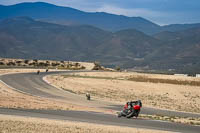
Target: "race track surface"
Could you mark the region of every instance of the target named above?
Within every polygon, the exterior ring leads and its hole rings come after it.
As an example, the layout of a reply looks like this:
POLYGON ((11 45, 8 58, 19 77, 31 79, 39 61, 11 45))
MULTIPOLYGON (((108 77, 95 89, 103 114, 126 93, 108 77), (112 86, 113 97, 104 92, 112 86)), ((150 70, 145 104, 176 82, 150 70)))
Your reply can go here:
MULTIPOLYGON (((0 108, 0 114, 4 114, 35 117, 43 118, 63 120, 81 121, 83 122, 96 123, 110 125, 114 125, 132 127, 134 127, 163 130, 188 133, 200 133, 200 126, 193 126, 181 124, 160 121, 139 119, 134 119, 118 118, 114 115, 93 112, 73 111, 65 111, 41 110, 36 110, 16 109, 12 109, 0 108)), ((96 101, 98 100, 87 101, 85 97, 74 94, 54 87, 43 81, 43 77, 49 74, 60 74, 76 72, 78 71, 66 71, 64 72, 55 72, 41 73, 39 76, 35 73, 30 73, 12 74, 4 75, 0 76, 0 79, 8 85, 14 88, 19 92, 37 96, 44 97, 67 100, 73 101, 75 103, 82 103, 87 104, 92 107, 98 107, 120 111, 124 105, 114 105, 113 103, 105 101, 96 101)), ((148 114, 155 114, 171 116, 192 117, 200 117, 200 114, 196 114, 180 112, 162 110, 151 108, 147 108, 143 107, 141 113, 148 114)))

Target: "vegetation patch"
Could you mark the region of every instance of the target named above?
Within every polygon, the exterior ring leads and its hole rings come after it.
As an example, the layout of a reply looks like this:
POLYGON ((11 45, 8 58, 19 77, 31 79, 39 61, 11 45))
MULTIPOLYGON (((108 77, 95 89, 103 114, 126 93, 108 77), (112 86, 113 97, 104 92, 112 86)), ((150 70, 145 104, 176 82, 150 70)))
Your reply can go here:
POLYGON ((157 120, 159 120, 173 122, 185 124, 196 125, 200 125, 200 118, 188 117, 186 117, 182 118, 184 117, 170 116, 172 117, 166 116, 156 115, 152 115, 140 114, 140 117, 143 118, 157 120))
POLYGON ((171 84, 184 85, 199 86, 200 86, 200 81, 184 81, 169 79, 165 79, 151 78, 143 76, 132 76, 128 78, 128 80, 133 81, 140 82, 144 82, 159 83, 166 83, 171 84))
POLYGON ((151 78, 143 76, 133 76, 124 78, 116 77, 108 77, 96 76, 92 76, 84 75, 86 76, 82 75, 74 74, 72 75, 61 75, 65 78, 73 77, 76 78, 86 78, 101 79, 116 80, 126 80, 138 82, 143 82, 158 83, 165 83, 169 84, 182 85, 200 86, 200 81, 188 81, 184 80, 183 82, 183 80, 167 79, 151 78))
POLYGON ((108 77, 104 77, 92 76, 85 76, 73 74, 73 75, 68 74, 70 75, 61 75, 65 78, 72 78, 70 77, 75 78, 85 78, 98 79, 105 79, 112 80, 116 80, 117 78, 108 77))
POLYGON ((86 69, 86 67, 82 65, 80 64, 82 63, 67 61, 61 61, 45 60, 39 60, 35 59, 31 60, 30 58, 30 60, 26 59, 14 59, 0 58, 0 68, 41 68, 56 69, 60 69, 75 70, 86 69))

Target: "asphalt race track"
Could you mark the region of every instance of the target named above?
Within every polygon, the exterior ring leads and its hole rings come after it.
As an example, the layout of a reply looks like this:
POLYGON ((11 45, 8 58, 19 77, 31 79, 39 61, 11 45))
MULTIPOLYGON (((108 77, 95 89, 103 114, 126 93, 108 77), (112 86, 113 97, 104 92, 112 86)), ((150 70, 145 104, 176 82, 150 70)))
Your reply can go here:
MULTIPOLYGON (((170 131, 188 133, 200 133, 200 126, 193 126, 182 124, 168 122, 152 120, 145 120, 140 118, 136 119, 117 118, 115 115, 112 115, 94 112, 73 111, 49 110, 38 110, 18 109, 14 109, 0 108, 0 114, 4 114, 22 116, 26 116, 44 118, 60 120, 68 120, 95 123, 110 125, 124 126, 131 127, 163 130, 170 131)), ((89 104, 87 105, 92 107, 96 106, 107 109, 110 109, 119 111, 122 109, 122 105, 114 105, 106 101, 97 101, 93 100, 88 102, 85 97, 81 96, 65 91, 56 88, 50 85, 43 80, 43 77, 49 74, 62 74, 66 73, 77 72, 78 71, 66 71, 64 72, 55 72, 41 73, 39 76, 35 73, 28 73, 12 74, 4 75, 0 76, 0 80, 22 93, 24 93, 37 96, 44 97, 74 101, 74 103, 80 102, 89 104)), ((192 117, 200 117, 200 114, 185 113, 181 112, 169 111, 143 107, 141 113, 148 114, 155 114, 171 116, 192 117)))

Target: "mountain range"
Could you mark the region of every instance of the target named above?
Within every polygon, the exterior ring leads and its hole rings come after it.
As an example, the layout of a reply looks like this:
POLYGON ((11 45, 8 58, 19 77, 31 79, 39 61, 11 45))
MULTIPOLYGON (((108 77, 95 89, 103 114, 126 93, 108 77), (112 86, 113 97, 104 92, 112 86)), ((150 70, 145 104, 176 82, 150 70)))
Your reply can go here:
POLYGON ((138 17, 129 17, 103 13, 87 13, 75 9, 64 7, 59 7, 54 5, 38 2, 40 3, 24 3, 11 6, 0 6, 0 12, 4 12, 0 16, 0 57, 34 59, 45 59, 83 61, 99 61, 103 65, 114 67, 119 66, 123 68, 130 68, 148 70, 160 70, 180 72, 197 73, 200 69, 200 29, 199 24, 191 24, 183 25, 179 24, 163 26, 157 25, 145 19, 138 17), (113 25, 118 25, 119 28, 114 27, 113 30, 108 28, 111 16, 119 21, 112 21, 113 25), (99 24, 102 20, 102 24, 100 27, 93 16, 98 16, 99 24), (130 26, 125 24, 130 21, 134 21, 130 26))
POLYGON ((48 22, 65 25, 83 25, 81 24, 91 25, 100 28, 104 30, 112 31, 113 32, 125 29, 135 29, 150 35, 158 33, 162 31, 179 31, 195 27, 200 27, 200 23, 194 24, 175 24, 163 26, 161 26, 141 17, 127 17, 127 16, 111 14, 103 12, 85 12, 75 9, 68 7, 63 7, 50 4, 41 2, 29 3, 31 2, 27 3, 22 3, 14 5, 6 6, 0 5, 0 19, 13 18, 11 17, 27 16, 37 20, 48 22))
POLYGON ((78 61, 98 61, 107 66, 119 66, 125 68, 144 68, 160 70, 176 69, 177 70, 198 70, 200 65, 200 61, 199 57, 200 53, 200 28, 194 28, 178 32, 163 32, 150 36, 134 29, 130 29, 113 32, 106 31, 89 25, 77 25, 69 26, 61 25, 38 21, 28 17, 17 17, 0 21, 0 57, 18 58, 39 59, 71 60, 78 61))

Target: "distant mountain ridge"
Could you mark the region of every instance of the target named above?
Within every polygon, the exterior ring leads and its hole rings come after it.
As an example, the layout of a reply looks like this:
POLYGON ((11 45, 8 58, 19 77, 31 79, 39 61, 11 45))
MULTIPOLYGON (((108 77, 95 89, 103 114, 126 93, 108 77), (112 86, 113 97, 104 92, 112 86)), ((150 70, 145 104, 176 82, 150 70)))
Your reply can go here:
POLYGON ((158 33, 162 31, 177 31, 184 30, 190 28, 196 27, 200 27, 200 24, 196 24, 178 25, 180 24, 173 25, 161 26, 141 17, 129 17, 121 15, 116 15, 103 12, 99 12, 91 13, 85 12, 75 9, 68 7, 63 7, 50 4, 41 2, 36 2, 34 3, 22 3, 14 5, 8 6, 0 6, 0 19, 2 19, 22 16, 26 16, 42 21, 66 25, 79 25, 85 24, 90 25, 106 30, 114 32, 117 31, 127 29, 135 29, 143 32, 146 34, 150 34, 150 35, 158 33))
POLYGON ((110 14, 102 12, 93 13, 89 13, 74 9, 73 8, 56 6, 51 4, 41 2, 38 2, 34 3, 24 3, 8 6, 4 6, 0 8, 0 12, 4 13, 0 15, 0 19, 6 19, 4 18, 23 16, 28 16, 32 18, 41 20, 49 22, 52 22, 60 24, 87 24, 95 26, 104 29, 115 31, 122 29, 133 28, 140 29, 143 31, 148 32, 149 27, 150 28, 149 32, 152 30, 151 27, 155 28, 159 27, 159 26, 151 22, 140 17, 129 17, 118 15, 110 14))
MULTIPOLYGON (((7 19, 0 22, 0 33, 6 34, 10 37, 12 36, 14 42, 12 44, 20 42, 19 45, 22 45, 18 48, 25 48, 26 46, 30 47, 34 47, 34 49, 31 48, 29 49, 41 51, 46 49, 49 50, 54 50, 57 54, 66 49, 66 55, 70 58, 67 59, 72 59, 76 60, 81 59, 84 57, 90 58, 97 59, 98 56, 99 60, 103 56, 109 56, 112 58, 125 58, 128 56, 121 56, 120 53, 123 53, 124 55, 129 54, 133 56, 140 57, 140 54, 137 52, 143 53, 148 52, 143 49, 140 50, 134 49, 136 51, 133 55, 131 49, 135 47, 139 48, 144 45, 152 50, 151 46, 147 46, 152 44, 147 41, 154 41, 155 43, 153 45, 157 43, 154 38, 148 36, 143 33, 136 30, 123 30, 115 33, 104 31, 100 29, 88 25, 74 26, 66 26, 37 21, 27 17, 16 17, 18 18, 7 19), (56 48, 62 47, 62 49, 55 50, 55 44, 60 46, 56 48), (78 58, 77 52, 81 53, 81 58, 78 58), (147 42, 143 43, 144 38, 147 42), (71 50, 72 56, 69 56, 71 50), (134 46, 132 41, 135 41, 134 46), (93 57, 88 55, 93 54, 93 57), (124 48, 124 53, 122 52, 124 48)), ((2 44, 6 44, 2 42, 2 44)), ((50 55, 46 55, 47 57, 50 55)), ((61 56, 59 59, 63 57, 61 56)))
POLYGON ((186 71, 190 69, 190 71, 197 70, 199 71, 200 69, 200 44, 200 28, 192 28, 190 29, 189 29, 177 32, 168 32, 166 35, 166 31, 164 34, 163 32, 154 36, 157 39, 164 41, 164 43, 163 47, 156 50, 153 56, 150 55, 151 59, 149 59, 153 62, 158 62, 163 63, 167 62, 167 63, 166 67, 179 68, 180 71, 183 70, 181 71, 185 70, 186 71))
POLYGON ((119 66, 125 68, 133 68, 163 70, 174 70, 184 72, 186 71, 191 72, 196 72, 200 70, 200 28, 193 28, 177 32, 162 32, 157 34, 152 37, 134 29, 122 30, 114 33, 107 31, 88 25, 75 25, 67 26, 37 21, 28 17, 18 17, 16 18, 11 18, 0 21, 0 57, 35 59, 73 60, 74 61, 100 61, 103 65, 112 66, 119 66))

